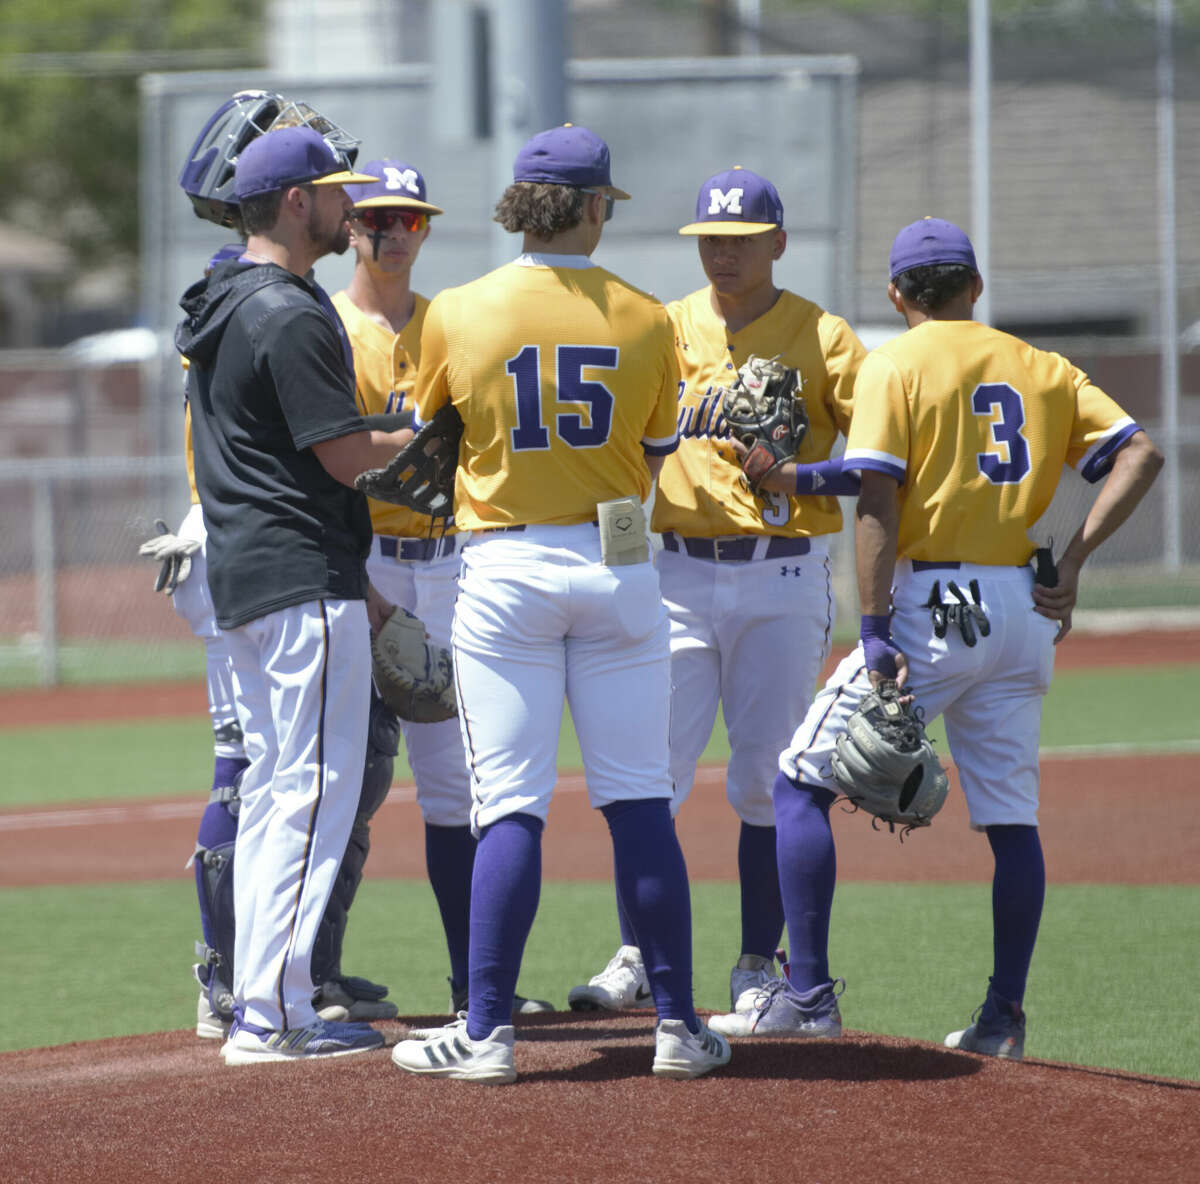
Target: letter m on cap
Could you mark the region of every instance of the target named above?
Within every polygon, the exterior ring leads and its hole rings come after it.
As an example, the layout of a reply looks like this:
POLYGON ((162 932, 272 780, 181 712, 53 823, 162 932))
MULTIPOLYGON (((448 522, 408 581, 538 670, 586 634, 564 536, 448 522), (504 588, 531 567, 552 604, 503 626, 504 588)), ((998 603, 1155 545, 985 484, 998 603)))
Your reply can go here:
POLYGON ((394 167, 389 166, 384 168, 384 178, 386 186, 389 190, 402 188, 412 193, 419 195, 419 188, 417 184, 417 173, 411 169, 400 170, 394 167))
POLYGON ((714 187, 710 189, 710 203, 707 212, 711 215, 718 214, 724 211, 731 214, 739 215, 743 212, 741 202, 744 191, 742 187, 732 188, 726 191, 714 187))

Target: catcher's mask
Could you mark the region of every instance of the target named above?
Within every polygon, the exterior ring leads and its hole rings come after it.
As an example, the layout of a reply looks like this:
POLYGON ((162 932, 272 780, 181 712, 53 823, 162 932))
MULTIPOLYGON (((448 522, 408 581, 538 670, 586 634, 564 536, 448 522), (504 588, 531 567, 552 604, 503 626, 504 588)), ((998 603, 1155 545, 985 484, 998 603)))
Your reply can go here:
POLYGON ((292 126, 309 126, 323 136, 348 170, 357 158, 359 141, 306 103, 289 100, 275 92, 248 90, 236 93, 212 114, 192 145, 179 179, 180 186, 190 198, 197 217, 241 231, 239 207, 234 194, 235 169, 239 156, 251 142, 268 130, 292 126))

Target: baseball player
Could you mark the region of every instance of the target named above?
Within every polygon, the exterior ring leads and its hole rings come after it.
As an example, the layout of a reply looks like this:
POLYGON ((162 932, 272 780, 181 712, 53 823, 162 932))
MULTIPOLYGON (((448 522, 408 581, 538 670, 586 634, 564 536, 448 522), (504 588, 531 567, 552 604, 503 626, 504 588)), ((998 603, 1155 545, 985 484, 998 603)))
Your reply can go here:
POLYGON ((946 1037, 947 1046, 1015 1060, 1023 1057, 1025 1024, 1022 1002, 1042 909, 1045 875, 1037 827, 1039 735, 1042 699, 1051 681, 1054 645, 1068 631, 1081 568, 1088 555, 1123 522, 1147 492, 1162 458, 1136 423, 1069 361, 971 319, 983 286, 969 238, 952 223, 930 218, 902 228, 891 247, 889 296, 909 330, 871 353, 860 370, 844 463, 862 472, 856 531, 862 643, 833 673, 782 755, 774 792, 781 882, 791 948, 789 973, 761 990, 751 1014, 714 1017, 714 1026, 734 1035, 839 1037, 841 980, 832 980, 828 964, 828 932, 835 880, 835 852, 827 813, 838 789, 829 765, 836 739, 867 690, 887 677, 906 685, 928 720, 942 714, 974 828, 986 832, 993 854, 993 974, 974 1023, 946 1037), (1028 530, 1048 506, 1065 463, 1104 487, 1043 587, 1035 583, 1028 530))
POLYGON ((496 221, 524 237, 524 253, 513 263, 435 298, 426 316, 416 394, 418 419, 427 421, 449 400, 464 420, 455 501, 455 522, 471 535, 464 549, 452 634, 462 730, 473 791, 472 823, 479 837, 472 887, 468 1010, 459 1020, 430 1038, 397 1043, 392 1060, 408 1072, 494 1083, 514 1081, 512 1002, 523 951, 539 896, 541 838, 556 777, 557 725, 565 693, 579 737, 591 804, 603 813, 612 834, 618 893, 639 939, 658 1016, 653 1072, 672 1077, 694 1077, 728 1061, 728 1047, 697 1018, 692 1002, 690 901, 685 867, 671 821, 667 737, 669 706, 668 626, 641 508, 663 457, 674 449, 678 373, 667 316, 661 304, 590 261, 607 219, 627 194, 612 185, 607 144, 586 128, 567 125, 536 134, 517 154, 512 184, 498 203, 496 221))
MULTIPOLYGON (((665 544, 656 561, 670 620, 672 703, 669 734, 676 814, 691 791, 697 762, 712 732, 720 702, 731 744, 725 792, 741 822, 737 856, 741 895, 741 946, 730 976, 731 1005, 745 1010, 770 976, 784 923, 775 863, 776 834, 771 792, 779 752, 809 701, 830 646, 834 612, 827 539, 842 527, 836 494, 856 491, 858 481, 841 473, 841 461, 828 459, 838 435, 849 426, 854 378, 865 352, 845 320, 774 284, 773 267, 788 245, 782 203, 774 184, 748 169, 734 168, 709 177, 700 187, 694 220, 679 232, 696 238, 708 285, 669 306, 680 373, 679 449, 664 462, 655 497, 652 525, 665 544), (721 412, 721 388, 732 385, 738 369, 752 355, 779 359, 797 372, 809 426, 794 464, 779 478, 781 491, 751 492, 721 412)), ((568 996, 575 1009, 640 1007, 646 982, 631 926, 618 909, 622 946, 606 968, 568 996)))
MULTIPOLYGON (((369 161, 363 169, 380 180, 346 188, 355 204, 350 217, 350 247, 357 259, 348 288, 332 297, 354 351, 357 401, 362 415, 412 415, 412 393, 420 360, 420 336, 429 300, 411 288, 411 270, 430 231, 430 219, 444 211, 426 200, 426 184, 419 170, 394 158, 369 161)), ((467 1008, 470 886, 476 843, 470 829, 470 785, 457 718, 439 723, 401 722, 424 823, 427 871, 443 923, 450 959, 451 1013, 467 1008)), ((432 642, 449 648, 462 536, 450 521, 438 521, 397 505, 370 500, 374 537, 366 567, 372 584, 388 600, 422 618, 432 642)), ((364 820, 353 829, 346 859, 365 857, 368 838, 364 820)), ((515 1007, 521 1014, 554 1010, 549 1003, 517 996, 515 1007)), ((388 784, 380 784, 379 804, 387 794, 388 784)))
POLYGON ((365 762, 371 667, 368 622, 378 628, 392 608, 367 583, 365 563, 371 528, 365 498, 348 488, 361 468, 384 462, 412 433, 369 431, 354 403, 352 359, 327 295, 306 277, 318 257, 347 248, 349 200, 341 184, 375 179, 347 169, 345 159, 311 126, 268 130, 242 150, 235 168, 235 194, 248 243, 240 259, 222 264, 185 294, 176 344, 190 364, 188 381, 197 483, 207 528, 208 587, 232 660, 234 694, 249 764, 242 777, 233 886, 235 919, 234 1020, 221 1053, 227 1065, 348 1054, 380 1047, 383 1038, 366 1024, 319 1020, 313 1005, 312 951, 359 802, 365 762))
MULTIPOLYGON (((190 407, 185 403, 185 457, 192 504, 176 535, 159 522, 159 532, 139 550, 162 564, 156 587, 171 596, 173 607, 205 644, 208 703, 214 731, 214 774, 210 800, 201 817, 193 858, 203 940, 195 947, 201 961, 192 967, 201 986, 197 1006, 197 1036, 225 1040, 233 1008, 231 968, 233 943, 232 859, 236 843, 239 784, 246 762, 233 694, 231 661, 222 630, 217 625, 207 581, 206 532, 195 479, 190 407)), ((247 145, 269 128, 305 124, 318 130, 332 147, 353 158, 359 142, 308 106, 265 91, 241 91, 222 104, 207 121, 189 153, 179 181, 199 217, 220 225, 241 229, 233 182, 237 158, 247 145)), ((340 954, 346 916, 360 877, 346 874, 347 865, 354 865, 360 846, 351 843, 321 924, 314 950, 315 1008, 326 1019, 378 1019, 395 1017, 395 1005, 384 1000, 387 988, 363 978, 341 974, 340 954)), ((390 787, 396 743, 387 751, 387 729, 378 725, 375 713, 381 705, 374 697, 360 807, 353 834, 358 836, 378 801, 378 786, 390 787)), ((205 269, 242 256, 246 245, 241 240, 218 249, 205 269)))

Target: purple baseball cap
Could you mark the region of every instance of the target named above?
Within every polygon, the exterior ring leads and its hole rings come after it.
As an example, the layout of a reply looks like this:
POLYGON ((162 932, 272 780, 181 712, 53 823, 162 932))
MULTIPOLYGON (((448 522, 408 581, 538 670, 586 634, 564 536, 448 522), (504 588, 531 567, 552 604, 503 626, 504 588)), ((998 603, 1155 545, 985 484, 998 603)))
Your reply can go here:
POLYGON ((430 215, 443 214, 442 209, 426 201, 426 184, 420 172, 412 166, 393 159, 384 158, 370 161, 364 167, 365 172, 376 176, 378 180, 370 183, 346 185, 346 190, 357 208, 389 207, 410 208, 430 215))
POLYGON ((680 229, 680 235, 726 235, 751 236, 782 227, 783 209, 779 194, 772 183, 759 175, 739 165, 706 179, 700 189, 696 205, 696 220, 680 229))
POLYGON ((236 164, 235 193, 238 201, 302 184, 333 185, 374 182, 377 176, 347 170, 346 162, 316 130, 306 126, 296 126, 267 131, 249 144, 241 154, 236 164))
POLYGON ((979 273, 972 245, 966 233, 954 224, 938 218, 927 217, 902 228, 896 236, 891 249, 889 261, 889 276, 893 278, 912 268, 940 264, 961 264, 979 273))
POLYGON ((609 148, 604 140, 586 128, 568 123, 539 133, 530 138, 519 152, 514 163, 513 182, 542 182, 595 190, 619 200, 630 199, 630 194, 612 185, 609 148))

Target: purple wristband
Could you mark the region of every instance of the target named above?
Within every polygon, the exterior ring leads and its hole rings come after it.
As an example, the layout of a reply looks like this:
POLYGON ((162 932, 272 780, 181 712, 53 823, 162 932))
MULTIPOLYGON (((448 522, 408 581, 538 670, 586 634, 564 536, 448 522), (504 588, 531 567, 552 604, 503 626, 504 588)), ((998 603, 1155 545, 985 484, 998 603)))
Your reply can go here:
POLYGON ((861 478, 856 470, 843 468, 843 457, 811 463, 797 463, 795 473, 795 494, 800 495, 857 496, 861 488, 861 478))
POLYGON ((876 671, 888 678, 895 678, 897 674, 897 666, 895 656, 898 652, 892 640, 890 632, 890 614, 862 615, 860 619, 860 636, 868 669, 876 671))

